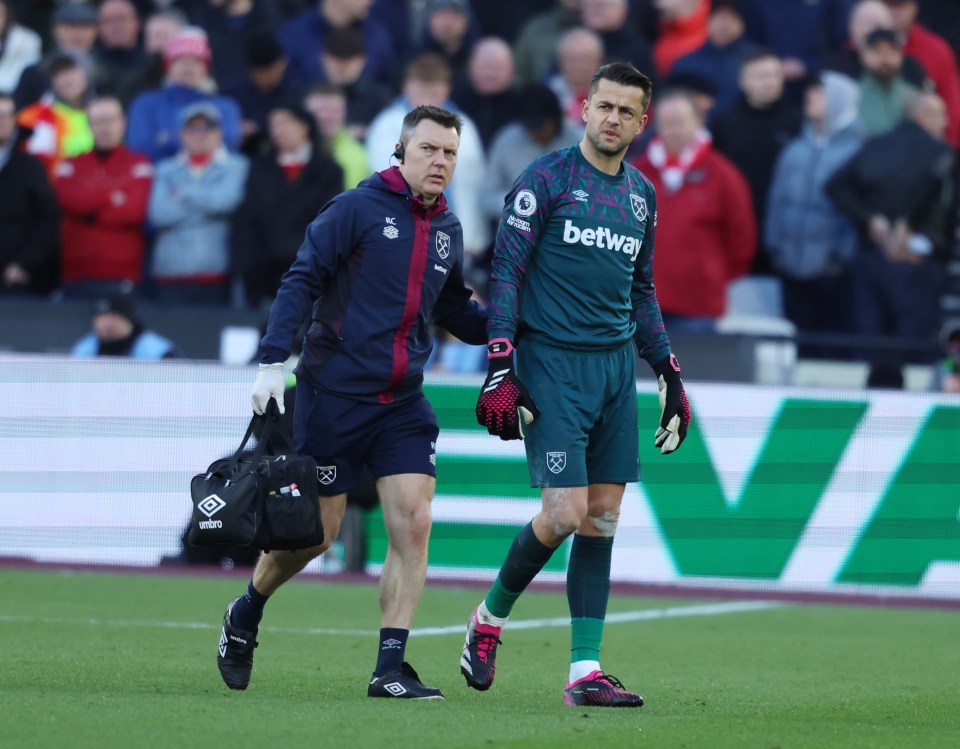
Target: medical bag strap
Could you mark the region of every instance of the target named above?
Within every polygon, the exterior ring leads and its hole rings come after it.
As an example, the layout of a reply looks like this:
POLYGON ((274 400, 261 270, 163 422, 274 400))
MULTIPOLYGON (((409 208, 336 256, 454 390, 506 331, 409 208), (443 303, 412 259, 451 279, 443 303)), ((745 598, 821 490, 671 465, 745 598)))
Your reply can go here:
POLYGON ((273 419, 254 414, 238 449, 232 457, 226 471, 228 478, 233 476, 245 448, 259 422, 264 422, 256 447, 249 457, 251 463, 256 466, 267 450, 267 445, 271 438, 275 423, 273 419))
POLYGON ((264 417, 271 431, 267 433, 265 425, 264 433, 261 437, 261 442, 265 444, 269 455, 295 455, 296 453, 293 447, 292 439, 287 430, 275 400, 271 398, 268 403, 264 417))

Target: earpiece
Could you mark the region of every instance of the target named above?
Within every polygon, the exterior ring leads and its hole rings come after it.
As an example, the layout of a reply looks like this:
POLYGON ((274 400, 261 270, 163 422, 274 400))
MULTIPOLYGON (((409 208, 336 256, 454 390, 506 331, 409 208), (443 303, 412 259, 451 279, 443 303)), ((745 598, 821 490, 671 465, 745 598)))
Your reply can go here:
POLYGON ((398 143, 394 150, 393 155, 396 159, 402 163, 404 162, 405 148, 403 143, 398 143))

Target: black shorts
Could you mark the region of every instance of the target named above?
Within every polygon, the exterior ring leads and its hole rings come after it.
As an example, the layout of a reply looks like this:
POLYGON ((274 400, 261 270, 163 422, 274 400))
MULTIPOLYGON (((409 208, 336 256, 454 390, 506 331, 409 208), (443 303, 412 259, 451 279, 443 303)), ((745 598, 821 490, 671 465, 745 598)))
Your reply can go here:
POLYGON ((391 404, 357 401, 328 393, 300 378, 297 383, 294 422, 294 444, 299 453, 312 456, 317 460, 321 496, 331 496, 347 492, 357 487, 360 482, 362 465, 366 465, 375 480, 385 476, 409 473, 436 476, 436 443, 439 432, 436 416, 422 392, 391 404))

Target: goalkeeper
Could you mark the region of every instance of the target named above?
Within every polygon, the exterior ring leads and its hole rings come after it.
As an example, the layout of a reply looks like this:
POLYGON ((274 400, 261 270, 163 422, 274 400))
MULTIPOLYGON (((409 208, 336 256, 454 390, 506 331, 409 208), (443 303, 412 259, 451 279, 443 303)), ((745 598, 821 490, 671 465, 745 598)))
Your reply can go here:
POLYGON ((579 144, 539 157, 519 176, 505 201, 493 257, 488 329, 489 372, 477 404, 477 420, 502 439, 524 439, 532 485, 542 489, 542 510, 518 533, 491 589, 470 617, 460 665, 469 686, 484 691, 492 685, 500 634, 515 602, 567 536, 574 534, 566 580, 571 619, 571 664, 563 701, 568 705, 640 707, 644 700, 600 667, 600 648, 609 594, 612 549, 625 483, 639 481, 635 349, 651 365, 658 379, 663 414, 654 438, 662 453, 672 453, 684 440, 691 416, 676 359, 672 354, 652 282, 656 200, 651 183, 636 169, 622 162, 628 145, 645 127, 652 88, 651 80, 627 63, 612 63, 595 72, 582 111, 586 134, 579 144))

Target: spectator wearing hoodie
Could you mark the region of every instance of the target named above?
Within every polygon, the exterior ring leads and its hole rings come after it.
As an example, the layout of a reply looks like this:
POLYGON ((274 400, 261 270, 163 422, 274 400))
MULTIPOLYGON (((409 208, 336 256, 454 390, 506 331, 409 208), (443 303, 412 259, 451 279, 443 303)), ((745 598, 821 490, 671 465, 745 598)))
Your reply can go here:
MULTIPOLYGON (((830 177, 858 151, 865 138, 857 115, 859 94, 856 82, 839 73, 823 72, 808 88, 804 103, 805 122, 801 134, 785 146, 779 155, 773 171, 764 226, 765 247, 773 269, 782 282, 785 314, 801 333, 840 333, 853 331, 852 284, 858 241, 855 227, 826 194, 825 186, 830 177)), ((800 356, 816 356, 831 353, 820 348, 807 346, 800 349, 800 356)))

